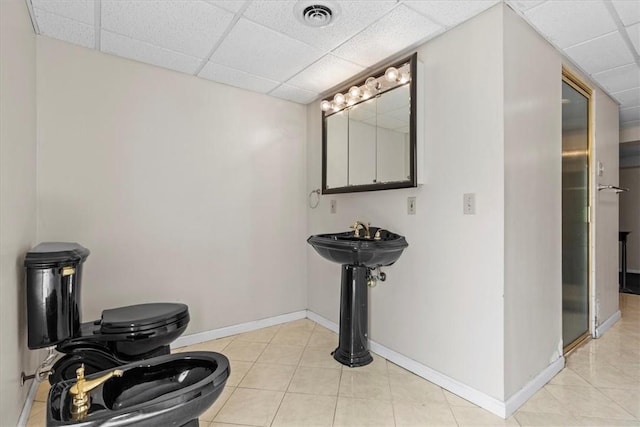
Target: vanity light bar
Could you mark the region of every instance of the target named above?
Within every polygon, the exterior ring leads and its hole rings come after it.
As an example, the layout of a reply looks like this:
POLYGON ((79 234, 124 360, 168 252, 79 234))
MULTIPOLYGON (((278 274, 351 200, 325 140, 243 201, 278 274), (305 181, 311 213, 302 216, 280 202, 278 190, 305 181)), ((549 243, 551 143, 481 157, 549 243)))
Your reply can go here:
POLYGON ((410 64, 406 63, 398 68, 392 67, 388 67, 383 76, 375 77, 368 77, 361 86, 354 85, 348 90, 346 94, 336 93, 332 100, 322 100, 320 105, 323 112, 336 112, 400 85, 408 83, 411 79, 410 64))

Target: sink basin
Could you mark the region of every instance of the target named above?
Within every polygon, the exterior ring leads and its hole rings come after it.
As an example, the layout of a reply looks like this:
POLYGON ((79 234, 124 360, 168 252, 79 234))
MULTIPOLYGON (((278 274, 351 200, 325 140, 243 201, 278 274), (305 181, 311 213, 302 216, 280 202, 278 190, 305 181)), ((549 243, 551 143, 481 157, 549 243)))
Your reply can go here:
MULTIPOLYGON (((344 265, 365 266, 371 268, 389 266, 396 262, 408 244, 403 236, 381 229, 380 234, 380 240, 372 239, 378 228, 370 226, 370 234, 372 238, 356 237, 352 231, 337 233, 320 234, 309 237, 307 241, 325 259, 344 265)), ((362 235, 365 230, 361 230, 362 235)))

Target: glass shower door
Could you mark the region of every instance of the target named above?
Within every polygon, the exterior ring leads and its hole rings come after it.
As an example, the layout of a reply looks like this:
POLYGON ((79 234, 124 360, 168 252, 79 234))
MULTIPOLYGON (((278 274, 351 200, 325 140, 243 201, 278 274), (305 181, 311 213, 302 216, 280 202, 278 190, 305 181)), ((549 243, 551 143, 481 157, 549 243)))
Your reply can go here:
POLYGON ((589 329, 589 247, 589 95, 569 79, 563 79, 562 88, 562 280, 563 340, 565 351, 569 350, 587 336, 589 329))

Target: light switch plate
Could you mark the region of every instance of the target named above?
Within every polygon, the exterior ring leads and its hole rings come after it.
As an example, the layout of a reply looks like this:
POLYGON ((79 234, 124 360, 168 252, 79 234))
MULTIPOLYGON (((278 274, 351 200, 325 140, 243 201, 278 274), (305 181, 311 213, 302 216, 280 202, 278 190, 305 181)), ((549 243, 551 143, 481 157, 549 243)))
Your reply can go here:
POLYGON ((337 200, 331 200, 330 203, 330 213, 332 214, 336 214, 337 212, 337 200))
POLYGON ((416 197, 414 196, 407 198, 407 213, 410 215, 415 215, 416 213, 416 197))
POLYGON ((475 193, 465 193, 463 196, 463 213, 466 215, 475 215, 475 193))

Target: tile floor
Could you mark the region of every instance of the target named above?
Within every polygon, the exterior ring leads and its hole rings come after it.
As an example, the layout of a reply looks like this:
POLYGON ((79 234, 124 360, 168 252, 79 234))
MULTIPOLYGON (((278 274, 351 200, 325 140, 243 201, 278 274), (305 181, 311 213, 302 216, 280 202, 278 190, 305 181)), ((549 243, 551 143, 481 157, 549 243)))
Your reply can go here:
MULTIPOLYGON (((622 294, 620 302, 623 318, 600 339, 589 341, 568 357, 567 366, 509 419, 503 420, 376 355, 372 364, 358 369, 346 368, 334 361, 329 353, 337 346, 337 335, 307 319, 178 349, 177 351, 206 350, 221 352, 231 360, 232 373, 223 392, 214 405, 199 418, 202 427, 273 426, 454 426, 640 426, 640 296, 622 294)), ((48 387, 43 384, 38 391, 27 426, 44 426, 44 409, 48 387)))

